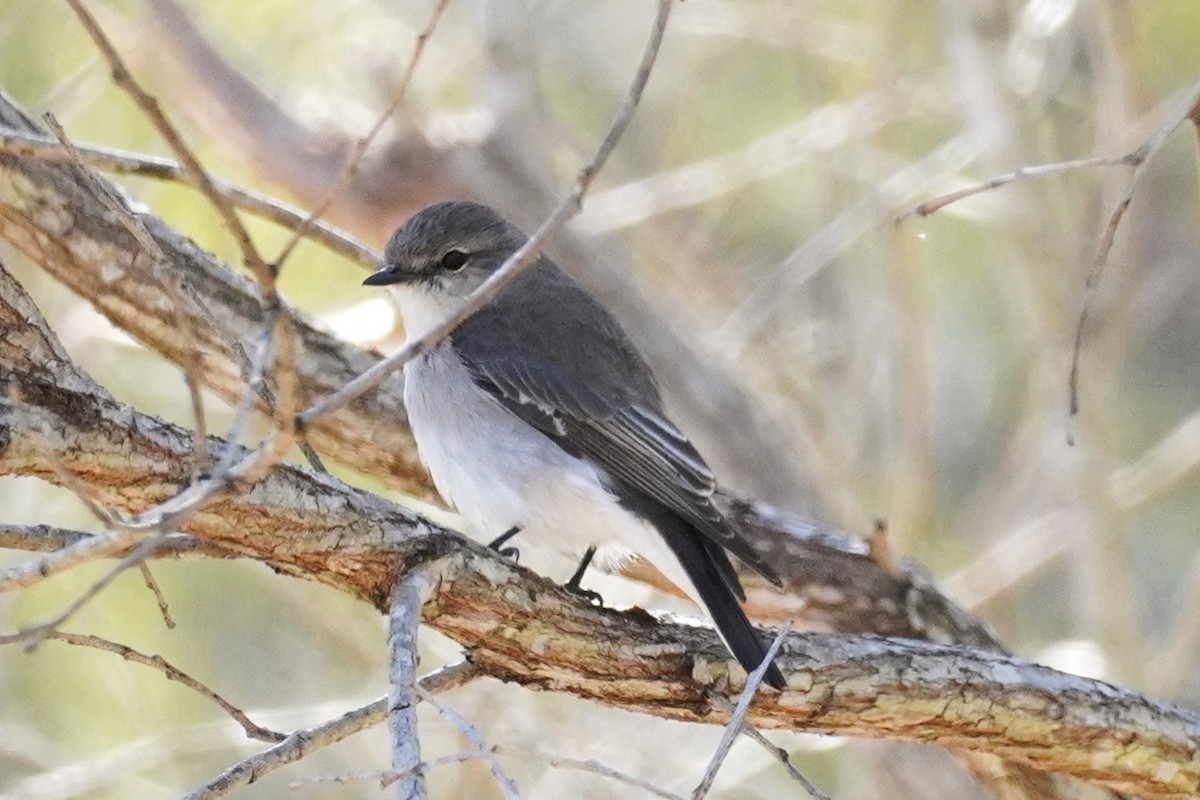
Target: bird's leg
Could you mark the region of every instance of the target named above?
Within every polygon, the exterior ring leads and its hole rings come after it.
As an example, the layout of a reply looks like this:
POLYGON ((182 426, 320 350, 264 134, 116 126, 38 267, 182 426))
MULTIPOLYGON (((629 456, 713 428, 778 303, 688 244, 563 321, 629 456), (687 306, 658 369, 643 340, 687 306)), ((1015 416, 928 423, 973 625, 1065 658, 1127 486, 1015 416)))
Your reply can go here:
POLYGON ((518 548, 514 547, 503 547, 506 543, 520 532, 521 526, 513 526, 489 543, 488 547, 494 550, 500 555, 511 559, 515 562, 519 561, 520 552, 518 548))
POLYGON ((563 586, 565 590, 586 600, 597 607, 603 607, 603 599, 599 593, 582 588, 580 583, 596 552, 595 545, 588 547, 575 571, 571 577, 563 586))

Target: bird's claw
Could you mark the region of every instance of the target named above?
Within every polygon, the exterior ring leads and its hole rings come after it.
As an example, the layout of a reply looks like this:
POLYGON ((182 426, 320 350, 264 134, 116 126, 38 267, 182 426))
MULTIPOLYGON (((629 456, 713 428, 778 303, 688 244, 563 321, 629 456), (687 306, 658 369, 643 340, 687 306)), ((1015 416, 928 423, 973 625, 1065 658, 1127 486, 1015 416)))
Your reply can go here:
POLYGON ((576 570, 569 580, 563 586, 564 590, 585 600, 594 607, 604 608, 603 597, 597 592, 582 588, 581 581, 595 554, 596 546, 590 546, 585 552, 576 570))
POLYGON ((602 597, 598 592, 584 588, 575 583, 568 582, 561 587, 569 593, 583 599, 593 606, 599 608, 604 608, 604 602, 602 597))
POLYGON ((518 526, 513 526, 488 544, 488 547, 504 557, 509 558, 515 562, 519 562, 520 552, 518 548, 514 547, 504 547, 504 545, 518 533, 522 529, 518 526))

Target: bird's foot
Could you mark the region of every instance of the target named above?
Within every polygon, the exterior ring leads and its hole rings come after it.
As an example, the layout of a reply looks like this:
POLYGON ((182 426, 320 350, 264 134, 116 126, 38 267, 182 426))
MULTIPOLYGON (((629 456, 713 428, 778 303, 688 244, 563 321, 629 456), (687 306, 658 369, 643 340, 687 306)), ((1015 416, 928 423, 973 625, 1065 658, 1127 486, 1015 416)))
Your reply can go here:
POLYGON ((506 543, 520 532, 520 526, 513 526, 488 544, 489 548, 494 550, 501 556, 512 559, 515 562, 519 562, 520 550, 515 547, 504 547, 506 543))
POLYGON ((576 570, 568 581, 563 585, 563 589, 570 593, 583 598, 592 605, 600 608, 604 608, 603 597, 597 592, 581 587, 581 581, 595 554, 596 546, 590 546, 585 552, 576 570))

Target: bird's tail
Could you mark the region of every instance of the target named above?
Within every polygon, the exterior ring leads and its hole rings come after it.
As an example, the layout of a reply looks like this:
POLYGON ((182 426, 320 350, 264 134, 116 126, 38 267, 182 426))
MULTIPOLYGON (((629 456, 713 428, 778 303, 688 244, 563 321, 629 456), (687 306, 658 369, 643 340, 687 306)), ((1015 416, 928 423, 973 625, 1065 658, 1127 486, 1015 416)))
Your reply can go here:
MULTIPOLYGON (((757 669, 765 657, 768 648, 761 635, 750 622, 739 604, 739 599, 744 599, 744 592, 725 550, 672 511, 650 501, 651 508, 639 508, 659 532, 675 555, 691 583, 694 592, 693 599, 702 604, 710 616, 727 647, 747 672, 757 669)), ((779 691, 785 689, 785 680, 777 665, 771 664, 765 673, 764 680, 779 691)))

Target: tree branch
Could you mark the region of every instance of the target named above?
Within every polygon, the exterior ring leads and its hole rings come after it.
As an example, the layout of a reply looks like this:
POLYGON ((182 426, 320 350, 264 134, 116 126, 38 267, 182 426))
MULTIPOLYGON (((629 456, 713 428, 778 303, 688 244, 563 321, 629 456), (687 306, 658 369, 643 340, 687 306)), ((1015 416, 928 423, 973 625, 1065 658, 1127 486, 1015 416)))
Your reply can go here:
POLYGON ((388 651, 389 679, 388 710, 388 726, 391 737, 393 769, 403 774, 396 784, 396 794, 402 800, 422 800, 427 796, 423 772, 416 768, 421 762, 417 716, 416 674, 418 663, 417 637, 421 618, 421 610, 430 593, 429 580, 424 569, 414 569, 401 576, 393 593, 389 617, 388 651))
MULTIPOLYGON (((333 744, 383 721, 387 713, 387 698, 380 699, 322 724, 294 732, 277 745, 235 764, 207 783, 184 795, 184 800, 213 800, 251 783, 264 775, 296 761, 318 749, 333 744)), ((420 679, 421 688, 432 693, 444 692, 470 681, 478 672, 469 662, 461 662, 438 670, 420 679)))
MULTIPOLYGON (((114 323, 168 359, 183 365, 194 347, 204 353, 202 378, 209 387, 234 402, 243 395, 245 351, 262 330, 263 313, 250 284, 153 216, 140 215, 166 254, 172 274, 195 300, 180 311, 192 316, 200 341, 188 340, 165 321, 172 298, 162 291, 163 278, 114 215, 99 202, 70 164, 45 162, 0 154, 0 233, 50 273, 90 301, 114 323)), ((761 619, 795 618, 817 627, 1000 647, 985 626, 957 607, 915 570, 902 568, 894 574, 874 561, 861 541, 752 501, 724 493, 718 499, 726 513, 769 558, 788 584, 782 595, 751 575, 746 575, 751 613, 761 619)), ((314 420, 306 430, 319 451, 412 496, 432 500, 434 493, 420 464, 402 403, 402 375, 391 374, 377 390, 362 396, 342 409, 314 420)), ((280 312, 288 315, 297 335, 296 365, 302 398, 326 396, 379 361, 379 356, 335 340, 285 305, 280 312)), ((29 135, 42 135, 39 128, 0 92, 0 124, 29 135)), ((113 472, 97 476, 114 485, 134 483, 143 476, 133 464, 117 460, 104 465, 113 472)), ((654 584, 662 578, 642 563, 632 562, 625 574, 654 584)))
MULTIPOLYGON (((73 165, 0 155, 0 235, 77 293, 93 302, 99 312, 145 345, 178 364, 185 364, 194 349, 203 354, 205 384, 234 404, 245 392, 246 353, 262 331, 267 316, 251 282, 232 272, 161 221, 136 211, 167 257, 164 265, 141 256, 141 248, 113 212, 105 208, 73 165), (173 298, 162 288, 176 279, 185 287, 182 295, 196 299, 177 310, 188 316, 198 338, 188 339, 180 328, 170 325, 173 298)), ((379 390, 313 423, 305 429, 314 446, 350 466, 376 476, 408 494, 430 500, 434 495, 418 459, 402 404, 402 379, 397 375, 385 381, 379 390)), ((281 310, 297 333, 296 371, 303 403, 331 393, 379 360, 377 356, 334 339, 282 303, 281 310)), ((21 133, 41 136, 45 133, 0 91, 0 125, 21 133)))
MULTIPOLYGON (((673 400, 679 420, 699 436, 723 431, 729 419, 741 420, 742 436, 736 443, 721 435, 711 435, 704 448, 723 473, 736 472, 752 489, 776 502, 791 502, 805 488, 803 437, 795 435, 748 392, 740 365, 718 358, 698 345, 699 329, 686 334, 668 323, 679 311, 647 295, 628 258, 614 257, 613 242, 589 240, 565 230, 557 239, 559 260, 628 324, 673 400)), ((531 85, 513 73, 499 80, 504 89, 487 93, 496 122, 491 134, 478 144, 434 148, 413 126, 380 148, 328 215, 360 236, 382 241, 402 219, 425 204, 452 197, 476 199, 505 209, 506 215, 528 229, 539 223, 559 198, 560 187, 545 167, 554 162, 531 85)), ((208 132, 234 159, 245 159, 255 171, 311 205, 319 201, 353 145, 352 139, 308 128, 227 62, 174 0, 151 0, 146 6, 168 58, 156 46, 153 57, 165 90, 180 98, 179 111, 202 107, 209 110, 193 116, 192 122, 208 132)), ((512 53, 525 43, 501 42, 491 50, 512 53)))
MULTIPOLYGON (((422 567, 436 589, 423 610, 423 621, 466 646, 479 673, 670 719, 727 724, 729 705, 713 700, 737 689, 746 678, 710 628, 664 622, 644 612, 594 608, 483 547, 436 526, 406 510, 302 468, 280 464, 240 495, 220 498, 184 523, 185 531, 258 558, 286 573, 318 580, 386 608, 395 574, 422 567)), ((918 740, 991 753, 1042 769, 1064 772, 1147 797, 1186 797, 1200 790, 1200 718, 1131 692, 1002 656, 931 643, 811 633, 789 637, 777 661, 788 680, 788 691, 757 696, 746 717, 756 727, 918 740)), ((70 365, 47 364, 22 346, 49 336, 41 320, 13 313, 19 288, 10 279, 0 286, 0 368, 22 399, 24 414, 36 414, 61 435, 52 442, 55 457, 90 483, 102 501, 126 509, 173 496, 188 474, 189 433, 115 402, 70 365)), ((26 428, 15 425, 13 403, 6 392, 0 403, 0 473, 59 479, 26 428)), ((233 446, 213 439, 215 453, 233 446)))

